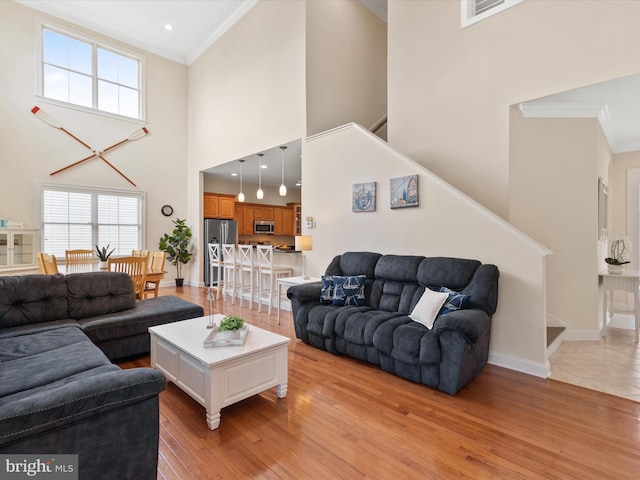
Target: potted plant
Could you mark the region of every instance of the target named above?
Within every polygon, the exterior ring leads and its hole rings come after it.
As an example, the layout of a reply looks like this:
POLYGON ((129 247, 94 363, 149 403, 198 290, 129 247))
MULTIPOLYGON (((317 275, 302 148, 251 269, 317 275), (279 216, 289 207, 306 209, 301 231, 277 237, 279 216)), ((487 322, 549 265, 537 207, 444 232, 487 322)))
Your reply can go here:
POLYGON ((105 247, 100 248, 98 245, 95 245, 96 255, 99 259, 99 269, 107 269, 107 262, 109 258, 115 250, 115 248, 109 251, 110 243, 105 247))
POLYGON ((628 237, 620 237, 612 241, 610 248, 610 256, 605 259, 609 273, 622 273, 625 264, 630 263, 629 258, 631 247, 631 243, 628 237))
POLYGON ((218 326, 218 331, 221 338, 237 338, 239 330, 244 326, 244 322, 243 318, 235 316, 229 315, 223 318, 220 322, 218 326))
POLYGON ((175 266, 177 270, 176 286, 182 286, 184 281, 182 274, 182 266, 188 263, 191 259, 192 255, 190 251, 190 243, 192 235, 190 228, 185 223, 186 219, 177 219, 173 221, 175 226, 170 235, 166 233, 160 238, 159 245, 159 249, 167 254, 167 258, 171 264, 175 266))

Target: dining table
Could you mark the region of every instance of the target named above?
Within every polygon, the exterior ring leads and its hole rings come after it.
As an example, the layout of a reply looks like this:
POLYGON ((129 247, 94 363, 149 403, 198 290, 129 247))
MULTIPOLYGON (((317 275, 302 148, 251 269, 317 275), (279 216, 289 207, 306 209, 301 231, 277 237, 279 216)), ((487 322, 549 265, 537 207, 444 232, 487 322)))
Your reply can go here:
MULTIPOLYGON (((94 262, 90 263, 75 263, 67 265, 58 265, 58 272, 62 274, 97 272, 106 272, 108 271, 106 266, 101 266, 100 262, 94 262)), ((158 296, 159 283, 167 272, 162 270, 153 269, 149 267, 146 273, 146 282, 154 282, 155 287, 154 292, 154 297, 158 296)))

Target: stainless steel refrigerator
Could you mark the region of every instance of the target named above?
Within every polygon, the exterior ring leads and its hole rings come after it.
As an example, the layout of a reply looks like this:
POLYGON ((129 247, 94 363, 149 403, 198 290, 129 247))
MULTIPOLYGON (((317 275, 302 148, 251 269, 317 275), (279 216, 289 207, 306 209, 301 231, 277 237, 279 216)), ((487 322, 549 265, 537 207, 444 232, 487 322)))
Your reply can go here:
MULTIPOLYGON (((206 286, 217 285, 219 279, 217 278, 218 272, 216 267, 213 271, 213 278, 210 278, 209 256, 208 243, 219 243, 219 250, 222 256, 222 244, 237 243, 237 222, 232 220, 205 219, 204 224, 204 278, 204 282, 206 286)), ((221 270, 221 275, 224 273, 221 270)))

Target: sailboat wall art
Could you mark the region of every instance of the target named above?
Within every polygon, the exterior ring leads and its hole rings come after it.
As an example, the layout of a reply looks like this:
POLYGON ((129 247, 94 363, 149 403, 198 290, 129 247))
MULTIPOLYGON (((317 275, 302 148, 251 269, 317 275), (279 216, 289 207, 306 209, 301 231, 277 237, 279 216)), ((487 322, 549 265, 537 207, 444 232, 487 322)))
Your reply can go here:
POLYGON ((414 207, 419 206, 418 187, 418 174, 393 178, 390 179, 390 208, 395 209, 395 208, 414 207))

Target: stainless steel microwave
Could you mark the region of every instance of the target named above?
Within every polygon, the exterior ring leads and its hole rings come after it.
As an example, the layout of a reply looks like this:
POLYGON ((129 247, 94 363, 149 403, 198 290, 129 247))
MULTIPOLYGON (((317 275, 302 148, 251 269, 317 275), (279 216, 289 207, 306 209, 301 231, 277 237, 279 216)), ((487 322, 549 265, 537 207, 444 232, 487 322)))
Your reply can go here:
POLYGON ((270 235, 274 234, 275 226, 274 221, 254 221, 254 233, 257 234, 270 234, 270 235))

